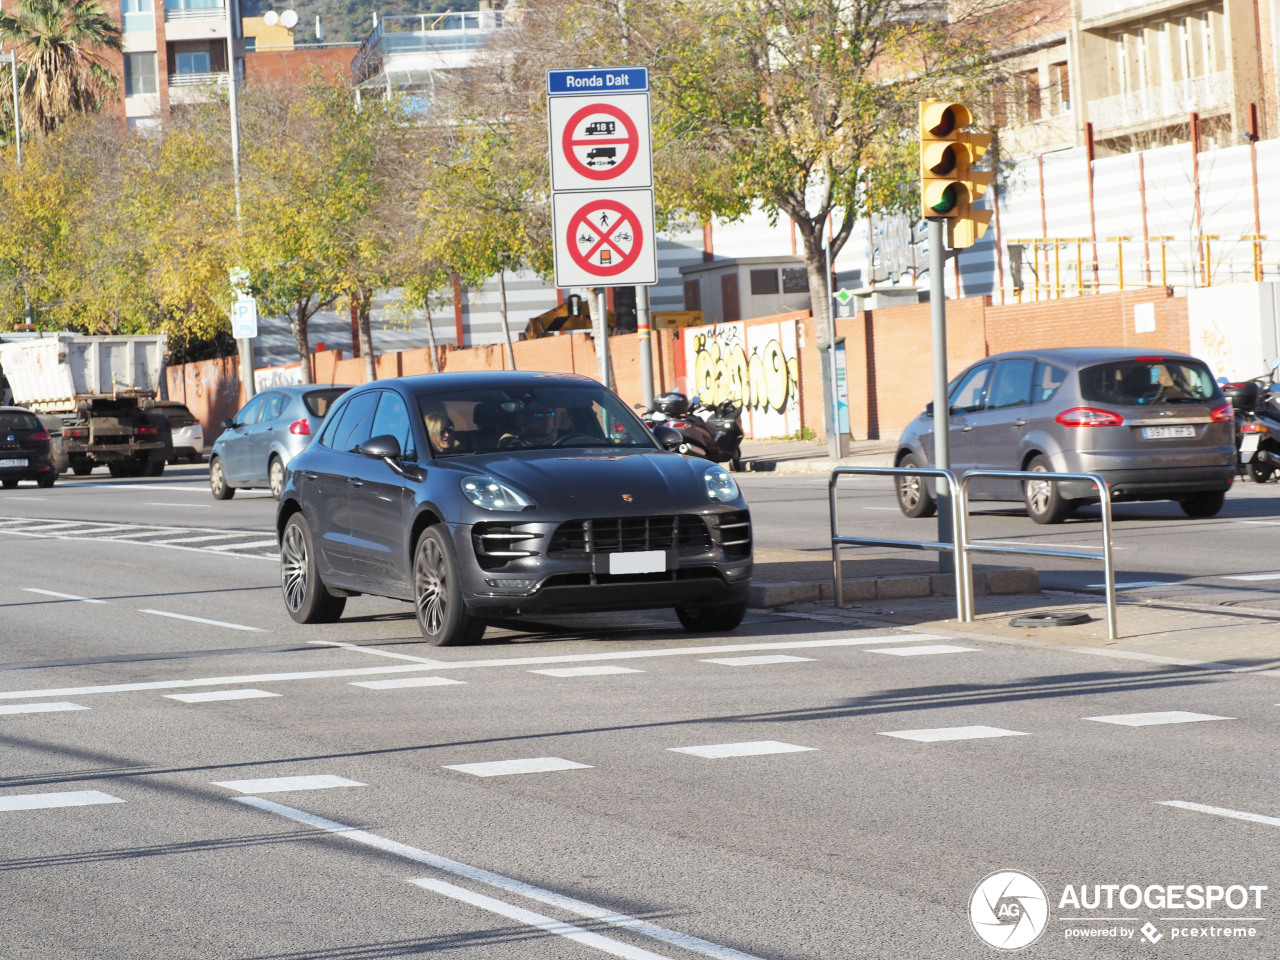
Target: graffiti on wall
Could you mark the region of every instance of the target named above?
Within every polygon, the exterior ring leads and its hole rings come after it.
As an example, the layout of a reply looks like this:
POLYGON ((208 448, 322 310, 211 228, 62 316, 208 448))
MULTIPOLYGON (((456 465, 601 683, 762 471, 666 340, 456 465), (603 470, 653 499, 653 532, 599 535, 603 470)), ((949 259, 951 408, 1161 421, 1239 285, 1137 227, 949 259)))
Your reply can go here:
POLYGON ((691 371, 689 391, 710 406, 728 399, 741 399, 744 403, 742 425, 747 438, 762 438, 793 435, 800 430, 799 391, 799 368, 796 341, 796 322, 792 320, 746 327, 742 322, 715 325, 690 330, 685 339, 687 370, 691 371))

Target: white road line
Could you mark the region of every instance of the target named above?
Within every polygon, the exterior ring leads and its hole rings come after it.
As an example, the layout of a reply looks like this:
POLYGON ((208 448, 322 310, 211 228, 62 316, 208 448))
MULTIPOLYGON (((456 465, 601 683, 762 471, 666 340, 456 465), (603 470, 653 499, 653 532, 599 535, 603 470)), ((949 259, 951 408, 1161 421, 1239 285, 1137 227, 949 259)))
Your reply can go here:
POLYGON ((231 781, 212 782, 215 786, 220 786, 246 794, 253 794, 367 786, 367 784, 333 775, 305 775, 299 776, 231 781))
POLYGON ((372 689, 390 689, 450 685, 462 685, 466 682, 450 678, 429 676, 381 680, 351 682, 350 685, 372 689))
POLYGON ((239 549, 258 549, 266 547, 278 547, 279 545, 275 539, 259 541, 248 543, 241 543, 213 546, 206 548, 213 551, 239 549))
POLYGON ((165 697, 188 703, 241 700, 249 699, 279 697, 281 694, 255 689, 237 689, 235 690, 215 691, 185 694, 166 694, 165 697))
POLYGON ((1263 581, 1280 580, 1280 573, 1265 573, 1263 574, 1231 575, 1223 575, 1219 578, 1226 579, 1244 581, 1263 581))
POLYGON ((231 629, 255 632, 264 632, 262 628, 243 625, 158 610, 150 609, 140 609, 139 612, 147 614, 231 629))
POLYGON ((98 791, 75 791, 50 793, 0 796, 0 812, 118 803, 126 802, 117 797, 98 791))
POLYGON ((943 645, 933 645, 887 648, 868 648, 865 652, 891 655, 896 656, 912 656, 959 653, 964 652, 980 652, 978 648, 941 644, 943 645))
POLYGON ((422 888, 441 894, 490 912, 618 957, 628 960, 670 960, 662 955, 584 930, 580 927, 489 897, 443 881, 423 878, 409 881, 422 888))
POLYGON ((196 508, 205 509, 211 509, 215 506, 212 504, 192 504, 188 503, 182 504, 177 503, 155 502, 146 502, 145 505, 167 507, 180 507, 184 509, 196 508))
POLYGON ((347 642, 322 640, 307 641, 311 645, 330 646, 378 656, 409 661, 426 665, 445 665, 445 661, 428 658, 423 658, 401 653, 393 652, 347 642))
POLYGON ((879 732, 880 735, 921 742, 935 742, 1031 735, 1027 733, 979 725, 971 726, 909 730, 889 732, 879 732))
MULTIPOLYGON (((605 653, 446 662, 425 661, 421 664, 264 674, 238 675, 166 681, 155 681, 0 692, 0 700, 45 697, 62 697, 241 684, 270 684, 289 681, 373 676, 431 670, 476 669, 490 667, 522 667, 546 664, 683 656, 755 650, 816 648, 913 642, 923 640, 948 639, 938 635, 915 635, 908 634, 865 637, 699 647, 636 650, 605 653)), ((370 648, 356 648, 368 653, 370 648)), ((404 656, 381 652, 387 656, 404 656)))
POLYGON ((1088 717, 1082 719, 1111 724, 1134 727, 1185 723, 1220 720, 1232 720, 1236 718, 1181 711, 1168 711, 1088 717))
POLYGON ((258 797, 234 797, 236 802, 287 818, 330 833, 347 840, 377 849, 426 866, 533 900, 597 922, 624 929, 660 942, 719 960, 763 960, 763 958, 668 929, 648 921, 642 920, 487 870, 456 861, 334 821, 323 818, 258 797))
POLYGON ((171 531, 161 528, 155 527, 150 528, 95 538, 106 541, 126 541, 141 537, 151 537, 163 535, 171 531))
POLYGON ((242 536, 241 534, 224 534, 204 535, 200 536, 161 540, 153 541, 157 545, 161 545, 204 542, 219 540, 230 539, 235 537, 242 536))
POLYGON ((757 741, 753 742, 732 743, 674 748, 667 748, 672 752, 678 752, 710 759, 776 754, 812 751, 817 749, 776 741, 757 741))
POLYGON ((872 511, 885 511, 900 512, 900 508, 895 507, 869 506, 865 506, 861 509, 872 511))
POLYGON ((37 588, 23 588, 24 591, 53 597, 61 599, 77 601, 95 604, 107 604, 104 600, 89 598, 37 588))
POLYGON ((775 664, 795 662, 814 662, 814 658, 800 657, 785 655, 764 655, 744 657, 703 659, 698 662, 736 667, 775 664))
POLYGON ((451 765, 447 765, 443 768, 482 777, 486 777, 562 771, 576 769, 591 769, 591 766, 555 757, 537 758, 519 759, 451 765))
POLYGON ((604 666, 590 666, 533 670, 527 671, 531 673, 561 678, 638 673, 645 672, 638 669, 606 665, 604 666))
POLYGON ((1216 807, 1183 801, 1159 801, 1156 805, 1163 805, 1196 812, 1219 816, 1276 827, 1280 827, 1280 818, 1273 817, 1225 808, 1216 807))
POLYGON ((0 705, 0 715, 69 711, 91 709, 82 705, 63 701, 65 702, 47 702, 10 705, 0 705))

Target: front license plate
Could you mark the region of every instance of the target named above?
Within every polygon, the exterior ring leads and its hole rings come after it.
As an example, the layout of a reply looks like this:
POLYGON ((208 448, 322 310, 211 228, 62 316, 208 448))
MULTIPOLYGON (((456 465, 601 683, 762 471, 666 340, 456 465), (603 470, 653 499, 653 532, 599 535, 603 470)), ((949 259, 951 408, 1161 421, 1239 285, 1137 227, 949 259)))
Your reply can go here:
POLYGON ((1247 459, 1244 455, 1255 453, 1258 447, 1260 438, 1258 434, 1244 434, 1241 439, 1240 451, 1242 459, 1247 459))
POLYGON ((666 571, 667 551, 647 551, 615 553, 609 555, 608 570, 609 574, 638 574, 660 572, 666 571))
POLYGON ((25 459, 2 459, 0 462, 0 468, 13 468, 26 467, 29 462, 25 459))
POLYGON ((1188 425, 1163 426, 1145 427, 1142 432, 1143 437, 1147 439, 1180 438, 1191 438, 1197 436, 1195 427, 1188 425))

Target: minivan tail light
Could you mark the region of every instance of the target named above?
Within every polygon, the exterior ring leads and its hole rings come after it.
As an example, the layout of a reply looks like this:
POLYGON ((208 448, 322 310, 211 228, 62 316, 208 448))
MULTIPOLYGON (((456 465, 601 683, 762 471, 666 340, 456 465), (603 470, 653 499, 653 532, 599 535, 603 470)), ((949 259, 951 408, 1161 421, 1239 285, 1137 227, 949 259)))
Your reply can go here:
POLYGON ((1231 422, 1234 418, 1234 411, 1232 403, 1228 402, 1211 411, 1211 418, 1213 422, 1231 422))
POLYGON ((289 432, 294 435, 310 436, 311 430, 309 420, 305 418, 300 418, 289 425, 289 432))
POLYGON ((1088 407, 1075 407, 1062 412, 1054 419, 1057 423, 1070 427, 1085 427, 1118 426, 1123 424, 1124 418, 1118 414, 1104 409, 1088 407))

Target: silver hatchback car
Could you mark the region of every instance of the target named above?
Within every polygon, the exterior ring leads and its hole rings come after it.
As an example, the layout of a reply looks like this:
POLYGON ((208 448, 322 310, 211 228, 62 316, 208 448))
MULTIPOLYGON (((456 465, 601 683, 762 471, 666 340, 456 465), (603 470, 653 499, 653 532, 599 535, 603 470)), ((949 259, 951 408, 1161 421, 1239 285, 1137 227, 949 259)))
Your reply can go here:
MULTIPOLYGON (((1117 348, 1075 348, 1005 353, 983 359, 966 369, 949 385, 951 466, 957 476, 978 469, 1100 474, 1106 481, 1113 501, 1176 500, 1189 517, 1216 516, 1235 477, 1234 412, 1205 363, 1186 354, 1117 348)), ((1090 483, 976 479, 969 486, 971 499, 1024 501, 1028 515, 1038 523, 1059 523, 1077 506, 1098 499, 1090 483)), ((903 431, 895 459, 897 466, 929 466, 934 462, 934 420, 931 405, 903 431)), ((917 477, 899 477, 896 489, 900 508, 909 517, 931 516, 936 510, 932 484, 917 477)))

